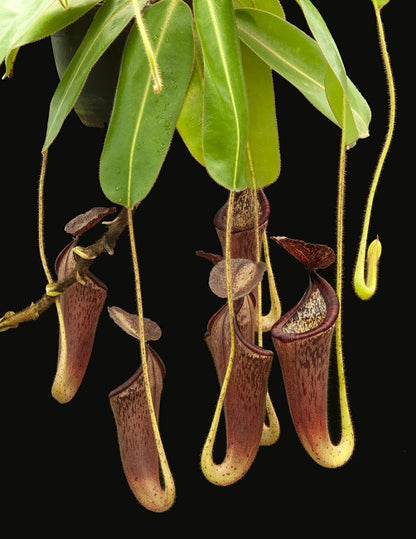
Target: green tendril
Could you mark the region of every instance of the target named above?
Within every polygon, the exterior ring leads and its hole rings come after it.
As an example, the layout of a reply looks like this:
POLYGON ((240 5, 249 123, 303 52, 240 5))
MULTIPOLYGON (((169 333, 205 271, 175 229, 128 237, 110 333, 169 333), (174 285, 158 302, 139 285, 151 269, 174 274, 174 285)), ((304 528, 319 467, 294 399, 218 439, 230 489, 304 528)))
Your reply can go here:
POLYGON ((375 194, 387 154, 391 144, 395 125, 396 107, 396 100, 394 83, 389 56, 387 49, 385 34, 380 12, 382 7, 388 2, 372 1, 376 18, 381 54, 385 69, 389 99, 389 112, 388 127, 386 135, 374 174, 367 201, 358 253, 356 263, 353 281, 355 293, 362 299, 366 300, 372 297, 376 291, 378 279, 378 265, 382 250, 380 241, 378 237, 371 242, 367 251, 368 236, 370 221, 375 194))

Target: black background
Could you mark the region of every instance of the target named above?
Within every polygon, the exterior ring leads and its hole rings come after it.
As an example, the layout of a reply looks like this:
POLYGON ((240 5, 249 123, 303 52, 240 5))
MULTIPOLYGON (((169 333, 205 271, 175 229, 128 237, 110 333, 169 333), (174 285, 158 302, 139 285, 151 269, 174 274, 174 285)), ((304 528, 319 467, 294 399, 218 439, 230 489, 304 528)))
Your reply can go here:
MULTIPOLYGON (((356 432, 356 450, 347 465, 335 470, 322 469, 310 459, 298 441, 288 414, 277 357, 270 378, 270 393, 281 423, 281 437, 274 446, 261 448, 252 467, 243 479, 230 487, 213 486, 200 474, 199 457, 219 391, 212 362, 203 340, 207 320, 223 303, 208 290, 209 263, 193 254, 199 249, 219 253, 219 245, 211 220, 226 198, 227 194, 190 155, 176 134, 157 182, 136 213, 135 222, 145 313, 162 327, 163 335, 155 347, 167 366, 160 418, 161 433, 177 487, 177 501, 167 513, 157 515, 144 510, 131 494, 122 471, 108 393, 134 373, 140 359, 137 343, 116 327, 104 311, 91 360, 83 385, 72 402, 61 406, 49 395, 57 358, 58 328, 55 309, 50 309, 39 320, 1 334, 1 445, 2 457, 2 521, 12 523, 16 531, 54 532, 87 530, 144 533, 143 524, 151 525, 153 531, 187 532, 238 530, 249 523, 260 533, 267 530, 279 535, 287 524, 292 534, 301 529, 316 533, 356 529, 363 523, 373 531, 389 524, 399 533, 408 519, 407 490, 410 485, 410 365, 413 361, 410 332, 406 328, 406 304, 410 300, 409 243, 410 216, 403 205, 407 176, 405 142, 406 105, 402 91, 406 76, 401 62, 405 47, 398 22, 400 6, 396 1, 384 8, 383 16, 398 96, 398 113, 395 135, 376 196, 370 238, 378 234, 383 244, 379 290, 371 300, 362 303, 353 292, 351 282, 366 196, 387 126, 387 94, 371 2, 350 2, 341 9, 338 2, 316 2, 338 45, 348 73, 368 101, 373 113, 369 137, 348 152, 345 218, 344 354, 350 404, 356 432)), ((13 79, 0 82, 2 141, 2 241, 0 311, 19 310, 42 295, 45 281, 37 249, 37 187, 49 104, 58 80, 48 39, 24 47, 18 55, 13 79)), ((269 235, 282 235, 335 246, 337 176, 340 131, 311 107, 294 88, 276 76, 276 98, 283 169, 277 181, 265 190, 271 204, 269 235)), ((93 206, 110 205, 99 187, 98 166, 105 130, 86 128, 72 111, 50 151, 45 194, 45 241, 50 264, 69 238, 63 229, 68 220, 93 206)), ((100 257, 92 269, 109 287, 107 304, 134 310, 134 288, 127 235, 122 235, 114 257, 100 257)), ((306 287, 306 273, 275 244, 269 245, 284 312, 296 303, 306 287)), ((295 2, 283 2, 288 19, 306 30, 304 20, 295 2)), ((324 270, 323 277, 334 283, 335 267, 324 270)))

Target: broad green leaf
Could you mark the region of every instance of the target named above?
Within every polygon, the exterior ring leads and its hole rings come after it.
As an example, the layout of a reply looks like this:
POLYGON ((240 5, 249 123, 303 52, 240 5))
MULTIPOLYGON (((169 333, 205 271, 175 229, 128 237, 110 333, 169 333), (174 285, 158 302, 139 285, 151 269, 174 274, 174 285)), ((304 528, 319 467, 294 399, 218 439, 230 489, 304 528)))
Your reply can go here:
MULTIPOLYGON (((345 142, 347 147, 352 147, 360 136, 353 112, 350 105, 347 90, 344 89, 340 81, 332 69, 328 67, 325 80, 325 89, 328 99, 328 101, 337 119, 338 125, 345 131, 345 142)), ((347 88, 347 81, 345 81, 345 88, 347 88)), ((368 135, 367 129, 364 136, 368 135)))
POLYGON ((347 82, 348 86, 347 93, 349 98, 349 102, 355 119, 355 123, 362 138, 366 137, 370 134, 368 130, 371 119, 371 110, 361 93, 359 91, 349 78, 347 78, 347 82))
MULTIPOLYGON (((238 30, 241 40, 247 45, 274 70, 296 87, 315 108, 337 125, 340 125, 328 101, 325 84, 328 76, 328 63, 316 41, 298 28, 280 17, 263 11, 247 8, 235 10, 238 30)), ((368 135, 367 131, 370 114, 367 103, 351 81, 347 78, 348 94, 357 126, 360 123, 360 131, 363 137, 368 135)))
POLYGON ((162 78, 163 88, 160 93, 153 93, 153 81, 149 63, 143 43, 135 25, 132 29, 125 46, 113 111, 104 144, 100 165, 100 181, 104 194, 113 202, 131 208, 144 199, 151 189, 159 173, 170 145, 192 72, 194 51, 192 24, 192 14, 189 7, 181 0, 162 0, 146 9, 143 18, 148 30, 152 45, 162 78))
MULTIPOLYGON (((191 80, 183 106, 178 120, 177 127, 178 131, 191 154, 199 163, 205 166, 202 143, 203 100, 203 81, 204 75, 203 60, 201 48, 198 35, 196 33, 195 38, 195 58, 194 69, 191 80)), ((233 0, 234 7, 256 7, 263 10, 271 12, 278 16, 285 17, 282 8, 278 0, 233 0)), ((271 147, 276 140, 277 131, 274 127, 276 133, 267 138, 271 147)), ((278 146, 277 151, 270 163, 274 163, 276 159, 280 161, 278 146)), ((271 116, 266 119, 271 119, 271 123, 275 122, 274 116, 276 111, 270 111, 271 116)), ((268 173, 263 176, 273 178, 273 172, 268 173)), ((257 99, 253 99, 254 105, 262 102, 257 99)), ((280 168, 276 163, 276 169, 280 168)), ((268 98, 265 102, 269 103, 268 98)), ((249 116, 251 120, 251 111, 249 116)), ((254 108, 252 104, 250 108, 254 108)))
POLYGON ((345 131, 346 144, 351 145, 355 143, 357 139, 368 135, 368 132, 360 133, 351 107, 348 92, 347 76, 345 70, 342 60, 335 42, 324 20, 319 12, 309 0, 297 0, 302 10, 310 29, 328 64, 328 69, 325 80, 325 85, 329 103, 339 123, 345 131))
POLYGON ((290 82, 321 112, 335 123, 336 119, 330 107, 326 96, 324 83, 326 70, 326 62, 316 42, 306 34, 290 23, 281 18, 265 12, 253 9, 237 9, 236 14, 237 26, 241 40, 248 46, 274 70, 290 82))
POLYGON ((283 18, 285 17, 284 12, 279 0, 233 0, 233 4, 235 9, 240 8, 253 8, 271 13, 272 13, 283 18))
POLYGON ((177 124, 177 129, 181 137, 191 154, 201 165, 205 166, 202 142, 202 131, 204 90, 203 85, 204 71, 202 52, 197 31, 194 32, 195 46, 195 51, 194 66, 192 75, 177 124))
MULTIPOLYGON (((65 119, 74 105, 85 83, 92 68, 112 42, 114 41, 134 15, 130 0, 108 0, 98 11, 85 36, 80 46, 76 52, 63 77, 57 87, 50 104, 47 131, 43 150, 49 147, 59 132, 65 119)), ((142 4, 146 4, 146 0, 142 0, 142 4)))
POLYGON ((343 87, 346 87, 346 75, 343 63, 335 42, 324 20, 318 11, 309 0, 297 0, 297 2, 300 6, 310 29, 322 52, 328 63, 343 87))
POLYGON ((244 162, 247 139, 248 119, 248 109, 239 42, 236 29, 232 0, 194 0, 194 14, 203 52, 205 80, 204 93, 203 146, 206 169, 212 178, 221 185, 230 190, 241 190, 247 187, 244 162))
POLYGON ((249 117, 248 140, 247 144, 248 184, 256 188, 263 188, 276 180, 280 172, 280 155, 274 95, 274 88, 272 74, 269 66, 265 63, 245 45, 241 43, 242 58, 249 106, 249 117))
MULTIPOLYGON (((79 18, 99 2, 95 0, 71 0, 70 8, 64 9, 58 0, 3 0, 0 4, 0 65, 4 60, 15 49, 48 36, 60 29, 70 24, 79 18)), ((8 72, 12 69, 9 64, 8 72)))

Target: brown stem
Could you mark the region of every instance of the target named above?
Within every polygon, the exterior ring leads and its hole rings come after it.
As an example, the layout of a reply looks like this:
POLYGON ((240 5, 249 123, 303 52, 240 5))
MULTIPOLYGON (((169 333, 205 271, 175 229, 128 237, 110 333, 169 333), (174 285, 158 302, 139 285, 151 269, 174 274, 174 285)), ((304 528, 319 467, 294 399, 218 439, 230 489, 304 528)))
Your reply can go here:
POLYGON ((73 271, 63 280, 52 283, 52 289, 58 295, 48 295, 46 292, 40 299, 16 313, 12 311, 7 312, 0 320, 0 332, 13 328, 24 322, 34 321, 54 303, 59 294, 61 294, 76 282, 78 282, 91 266, 96 258, 105 253, 112 255, 119 237, 127 226, 127 210, 123 207, 118 216, 109 224, 105 233, 94 243, 87 247, 83 247, 82 251, 85 257, 78 257, 77 263, 73 271))

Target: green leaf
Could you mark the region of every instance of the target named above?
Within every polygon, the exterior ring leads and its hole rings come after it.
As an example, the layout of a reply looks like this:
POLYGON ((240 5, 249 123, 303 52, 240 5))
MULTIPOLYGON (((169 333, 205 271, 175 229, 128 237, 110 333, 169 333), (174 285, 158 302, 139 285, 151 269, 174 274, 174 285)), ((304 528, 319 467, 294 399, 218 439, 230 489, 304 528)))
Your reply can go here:
MULTIPOLYGON (((177 124, 178 131, 191 154, 201 165, 205 166, 202 143, 202 135, 204 88, 203 86, 204 72, 202 51, 198 35, 195 32, 195 58, 194 69, 191 80, 177 124)), ((268 173, 264 170, 256 174, 260 184, 266 184, 273 176, 277 177, 280 169, 280 156, 277 138, 277 126, 275 116, 275 110, 270 108, 269 114, 258 114, 264 119, 263 132, 269 132, 266 138, 267 142, 263 150, 265 154, 267 147, 274 148, 275 152, 269 151, 271 158, 266 164, 264 160, 264 168, 271 167, 268 173)), ((265 102, 256 98, 256 89, 252 93, 253 97, 249 115, 250 121, 254 120, 251 114, 255 114, 253 108, 258 105, 262 109, 270 106, 272 100, 274 105, 274 88, 269 86, 271 81, 264 82, 270 75, 270 69, 259 59, 253 67, 253 72, 260 71, 259 85, 264 84, 268 87, 263 88, 257 96, 264 92, 265 102), (262 63, 264 68, 257 67, 257 63, 262 63), (269 93, 272 88, 273 96, 269 93)), ((253 3, 260 9, 271 12, 276 15, 284 17, 283 11, 278 0, 240 0, 233 0, 234 7, 253 7, 253 3)), ((261 160, 255 159, 257 170, 261 160)), ((243 63, 247 52, 242 52, 243 63)), ((247 69, 245 69, 245 78, 247 86, 247 69)), ((255 85, 256 76, 251 77, 255 85)), ((254 131, 256 127, 251 127, 250 131, 254 131)), ((261 122, 256 123, 260 126, 261 122)), ((254 62, 253 58, 250 63, 254 62)))
POLYGON ((347 93, 349 100, 350 105, 354 116, 355 123, 362 139, 370 135, 368 130, 371 119, 371 110, 368 104, 362 95, 357 88, 348 77, 347 80, 347 93))
POLYGON ((233 8, 231 0, 194 0, 194 14, 203 52, 205 80, 204 93, 203 145, 206 168, 211 177, 221 185, 230 190, 241 190, 247 187, 245 171, 245 153, 247 140, 248 118, 248 109, 242 64, 233 8))
MULTIPOLYGON (((340 125, 338 120, 328 101, 326 84, 329 84, 328 75, 328 63, 317 42, 298 28, 285 20, 267 12, 247 8, 236 10, 237 26, 241 40, 248 46, 274 70, 296 87, 311 103, 318 110, 335 124, 340 125)), ((347 78, 348 95, 357 126, 359 125, 361 136, 368 136, 367 130, 370 116, 369 107, 352 82, 347 78)))
POLYGON ((279 1, 277 0, 233 0, 233 4, 235 9, 242 8, 253 8, 271 13, 283 18, 285 17, 283 9, 279 1))
POLYGON ((280 174, 280 155, 274 95, 274 88, 272 74, 269 66, 264 62, 246 46, 242 42, 241 47, 243 64, 249 107, 249 122, 247 147, 248 179, 248 184, 256 188, 262 188, 274 182, 280 174))
POLYGON ((191 154, 201 165, 205 166, 202 142, 202 131, 204 90, 203 85, 204 73, 202 52, 199 38, 196 31, 194 32, 195 46, 195 55, 193 72, 178 120, 176 127, 181 137, 191 154))
MULTIPOLYGON (((353 146, 360 136, 353 112, 350 105, 348 95, 346 90, 347 86, 347 81, 345 81, 345 90, 344 88, 339 80, 333 70, 329 67, 326 74, 325 83, 325 89, 329 103, 337 119, 337 122, 340 127, 345 130, 345 142, 347 147, 353 146)), ((367 130, 364 136, 368 135, 367 130)))
MULTIPOLYGON (((71 7, 65 10, 58 0, 16 0, 0 4, 0 65, 11 52, 20 47, 48 36, 75 21, 97 4, 98 0, 71 0, 71 7)), ((9 65, 8 72, 12 69, 9 65)))
POLYGON ((311 0, 297 0, 297 3, 300 5, 309 27, 323 54, 331 68, 343 87, 346 86, 346 75, 343 63, 335 42, 331 35, 325 22, 320 14, 310 1, 311 0))
MULTIPOLYGON (((130 0, 108 0, 98 11, 85 36, 80 46, 76 52, 53 96, 50 104, 47 131, 43 150, 49 147, 59 132, 65 119, 74 105, 85 83, 92 68, 112 42, 114 41, 134 15, 130 0)), ((146 4, 146 0, 142 0, 142 4, 146 4)))
POLYGON ((170 145, 191 75, 193 63, 193 53, 192 14, 188 6, 181 0, 162 0, 145 10, 143 18, 148 30, 163 82, 163 90, 156 95, 152 90, 153 82, 149 62, 141 38, 136 27, 132 28, 125 47, 115 99, 114 107, 104 144, 100 165, 100 180, 103 191, 109 200, 126 207, 132 208, 149 193, 158 175, 170 145))
POLYGON ((329 105, 325 92, 324 82, 326 70, 326 62, 320 50, 315 41, 295 26, 281 18, 268 13, 253 9, 238 9, 236 13, 237 26, 241 40, 248 46, 274 70, 296 87, 318 110, 333 121, 337 121, 329 105))
MULTIPOLYGON (((298 4, 300 5, 311 31, 327 62, 329 67, 326 74, 325 85, 329 103, 335 115, 340 126, 345 130, 346 144, 351 145, 355 143, 357 139, 368 135, 368 133, 359 131, 360 124, 356 123, 354 114, 351 108, 348 88, 347 77, 343 63, 336 44, 324 20, 319 12, 309 0, 297 0, 298 4)), ((357 111, 359 116, 361 111, 357 111)), ((361 115, 365 114, 364 110, 361 115)))

